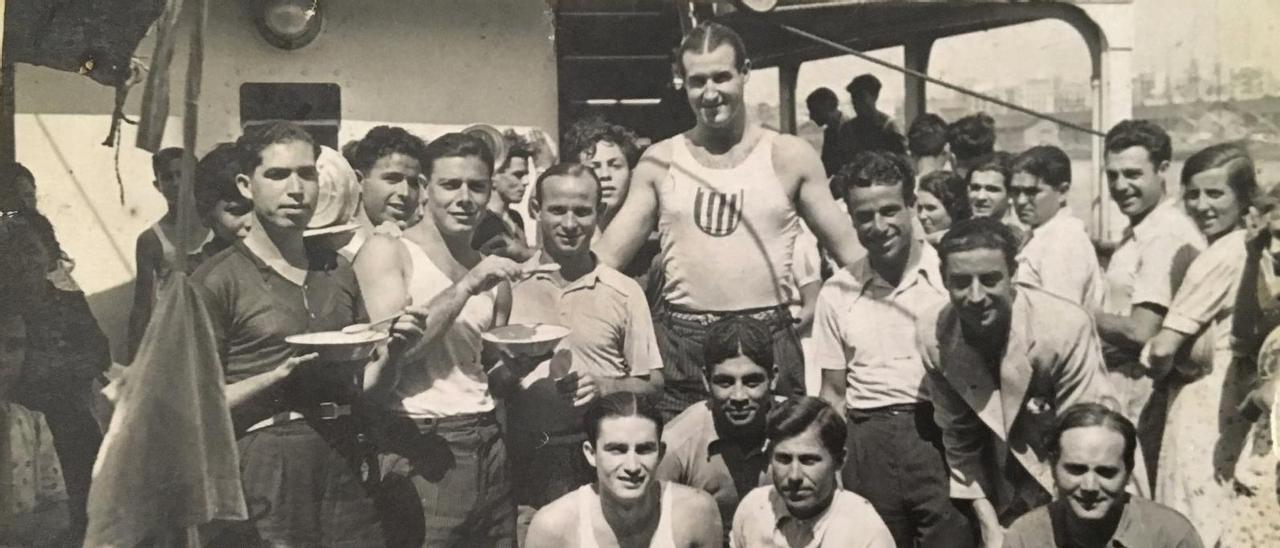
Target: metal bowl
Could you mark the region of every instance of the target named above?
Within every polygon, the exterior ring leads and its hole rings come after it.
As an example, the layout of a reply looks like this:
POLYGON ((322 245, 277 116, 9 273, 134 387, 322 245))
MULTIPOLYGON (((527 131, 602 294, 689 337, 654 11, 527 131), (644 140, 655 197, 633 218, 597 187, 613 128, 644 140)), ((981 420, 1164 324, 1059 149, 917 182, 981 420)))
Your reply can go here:
POLYGON ((365 331, 351 334, 338 331, 327 331, 288 336, 284 340, 292 346, 297 356, 317 352, 319 361, 334 362, 348 362, 368 360, 377 346, 389 338, 389 334, 378 331, 365 331))
POLYGON ((304 236, 308 245, 314 248, 336 251, 346 246, 354 237, 360 225, 353 223, 349 223, 327 227, 304 230, 304 236))
POLYGON ((512 324, 507 326, 497 327, 481 334, 483 340, 505 352, 516 356, 531 357, 543 356, 552 352, 561 340, 568 336, 572 332, 568 327, 552 324, 512 324))

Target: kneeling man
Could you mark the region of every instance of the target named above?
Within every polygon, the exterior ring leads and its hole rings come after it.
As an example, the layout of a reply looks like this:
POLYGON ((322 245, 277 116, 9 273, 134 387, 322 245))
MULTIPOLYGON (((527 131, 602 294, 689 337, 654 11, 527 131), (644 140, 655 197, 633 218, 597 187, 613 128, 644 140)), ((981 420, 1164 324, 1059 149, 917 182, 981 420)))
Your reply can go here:
POLYGON ((599 398, 584 419, 588 439, 582 446, 587 462, 596 469, 596 484, 581 487, 539 510, 530 527, 525 547, 588 548, 600 546, 639 546, 685 548, 718 547, 722 545, 719 513, 712 497, 701 490, 672 483, 654 481, 654 474, 663 450, 660 440, 662 425, 661 417, 656 408, 643 397, 631 392, 619 392, 599 398))
POLYGON ((896 546, 894 538, 869 501, 856 494, 838 487, 837 478, 845 457, 846 427, 835 409, 818 398, 802 397, 785 401, 774 408, 768 419, 767 436, 770 449, 770 469, 773 485, 756 488, 744 498, 735 515, 730 544, 734 547, 749 548, 892 548, 896 546))
POLYGON ((1134 469, 1136 442, 1136 427, 1121 414, 1098 404, 1087 403, 1072 406, 1060 418, 1048 442, 1058 500, 1037 509, 1017 520, 1010 528, 1004 542, 1005 548, 1044 547, 1102 547, 1199 548, 1204 544, 1187 518, 1170 508, 1125 492, 1125 487, 1134 469))

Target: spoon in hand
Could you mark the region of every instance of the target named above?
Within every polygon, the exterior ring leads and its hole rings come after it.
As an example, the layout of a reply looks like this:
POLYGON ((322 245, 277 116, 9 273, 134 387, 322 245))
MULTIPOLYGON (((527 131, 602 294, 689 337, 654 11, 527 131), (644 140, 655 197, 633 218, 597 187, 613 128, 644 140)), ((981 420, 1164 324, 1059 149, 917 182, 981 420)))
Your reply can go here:
POLYGON ((400 317, 403 312, 396 312, 395 314, 371 323, 359 323, 350 325, 342 328, 340 332, 347 334, 354 334, 366 331, 372 330, 372 327, 388 323, 400 317))

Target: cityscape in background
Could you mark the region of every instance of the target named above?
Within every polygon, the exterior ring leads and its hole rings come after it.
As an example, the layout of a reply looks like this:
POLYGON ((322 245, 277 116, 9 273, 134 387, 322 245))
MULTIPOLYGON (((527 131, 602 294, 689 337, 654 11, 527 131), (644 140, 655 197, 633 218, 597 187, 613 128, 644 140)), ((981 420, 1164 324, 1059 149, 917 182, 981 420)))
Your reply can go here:
MULTIPOLYGON (((1280 160, 1280 67, 1253 65, 1225 68, 1220 64, 1202 68, 1193 59, 1187 70, 1179 73, 1144 71, 1133 76, 1134 117, 1156 120, 1168 129, 1174 140, 1174 148, 1181 157, 1211 143, 1246 139, 1260 160, 1280 160)), ((928 110, 950 121, 978 112, 985 112, 996 118, 999 148, 1006 150, 1019 150, 1040 144, 1050 144, 1062 147, 1075 158, 1087 158, 1090 153, 1090 137, 1086 134, 964 94, 936 86, 928 86, 928 110)), ((968 89, 1084 126, 1091 124, 1094 95, 1090 83, 1059 77, 1033 77, 1016 84, 996 85, 976 79, 962 79, 953 83, 968 89)), ((798 101, 799 134, 808 139, 821 143, 821 129, 809 121, 803 101, 798 101)), ((759 102, 754 105, 755 114, 764 124, 776 127, 779 118, 777 103, 759 102)), ((899 97, 887 97, 881 100, 880 108, 895 117, 905 133, 906 120, 899 97)), ((842 110, 851 113, 847 95, 841 90, 842 110)))

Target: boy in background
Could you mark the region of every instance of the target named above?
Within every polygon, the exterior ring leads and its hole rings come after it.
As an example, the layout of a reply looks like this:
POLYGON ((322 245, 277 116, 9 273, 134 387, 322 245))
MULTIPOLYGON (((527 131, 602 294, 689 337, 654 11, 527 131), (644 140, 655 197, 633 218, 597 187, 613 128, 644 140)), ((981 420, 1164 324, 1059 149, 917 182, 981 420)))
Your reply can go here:
MULTIPOLYGON (((178 226, 178 195, 183 149, 172 147, 160 150, 152 157, 152 165, 155 178, 153 184, 165 199, 167 206, 166 215, 138 236, 135 248, 137 273, 134 289, 134 302, 130 313, 128 339, 128 362, 132 361, 150 318, 156 295, 159 279, 177 262, 179 245, 189 254, 200 251, 195 244, 185 245, 177 240, 180 230, 178 226)), ((197 242, 202 246, 208 236, 197 234, 189 237, 187 242, 197 242)))

